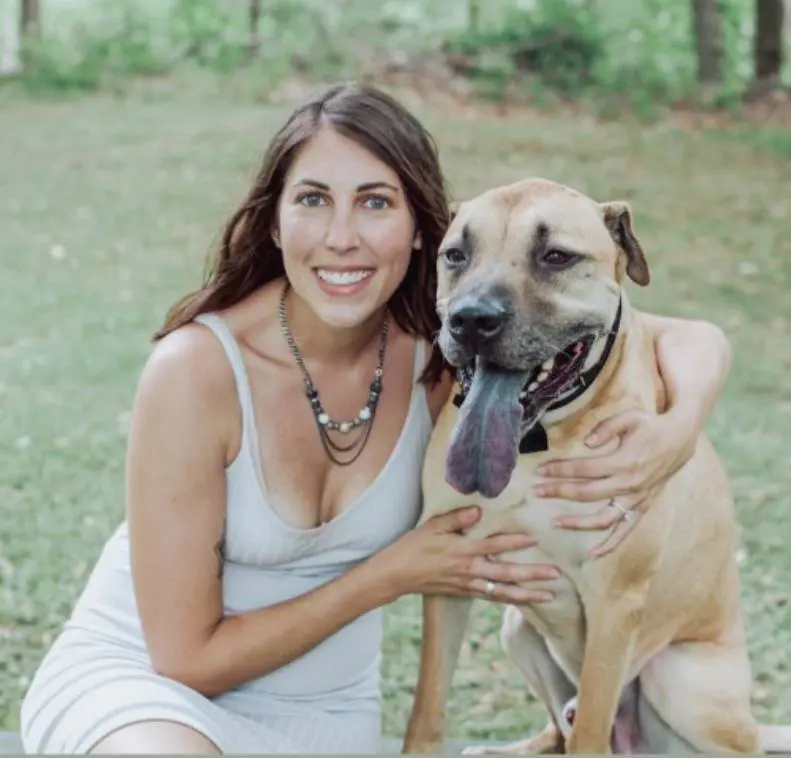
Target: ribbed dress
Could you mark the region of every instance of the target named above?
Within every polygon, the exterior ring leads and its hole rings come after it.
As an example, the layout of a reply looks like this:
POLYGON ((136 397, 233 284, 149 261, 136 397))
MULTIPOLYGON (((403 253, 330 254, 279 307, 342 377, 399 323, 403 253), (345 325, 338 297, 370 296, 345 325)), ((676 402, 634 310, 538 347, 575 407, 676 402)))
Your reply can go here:
MULTIPOLYGON (((382 609, 366 613, 299 658, 277 670, 211 699, 153 671, 143 638, 132 587, 127 526, 124 521, 106 543, 87 584, 62 632, 44 657, 24 697, 21 709, 22 738, 25 752, 83 754, 113 730, 141 720, 172 720, 197 729, 227 754, 372 754, 378 751, 380 736, 380 673, 382 609)), ((294 598, 332 580, 386 546, 415 525, 420 511, 420 480, 423 458, 432 426, 424 388, 417 382, 427 357, 427 343, 417 341, 412 395, 406 420, 390 458, 371 485, 335 519, 316 528, 300 529, 286 524, 267 503, 250 388, 240 349, 227 324, 215 313, 196 319, 212 331, 222 344, 234 372, 243 419, 242 442, 237 458, 226 468, 227 518, 223 590, 225 615, 236 615, 294 598)))

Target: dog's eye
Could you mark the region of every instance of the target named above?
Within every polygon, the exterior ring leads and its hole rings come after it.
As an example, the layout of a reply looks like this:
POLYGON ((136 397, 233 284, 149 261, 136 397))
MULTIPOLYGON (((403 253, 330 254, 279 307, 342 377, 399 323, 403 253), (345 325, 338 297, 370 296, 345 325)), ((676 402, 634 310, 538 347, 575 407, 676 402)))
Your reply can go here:
POLYGON ((457 248, 448 248, 442 252, 443 259, 448 266, 452 267, 456 267, 464 265, 467 262, 468 258, 467 254, 463 251, 457 248))
POLYGON ((576 257, 569 253, 555 249, 548 249, 540 258, 541 262, 549 266, 556 267, 561 267, 566 266, 573 262, 576 257))

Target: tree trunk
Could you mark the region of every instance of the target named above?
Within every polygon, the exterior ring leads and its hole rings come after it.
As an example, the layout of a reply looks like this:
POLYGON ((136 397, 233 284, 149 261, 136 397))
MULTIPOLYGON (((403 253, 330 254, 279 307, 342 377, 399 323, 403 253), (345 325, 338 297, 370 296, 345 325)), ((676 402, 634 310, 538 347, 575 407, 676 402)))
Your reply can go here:
POLYGON ((783 48, 784 4, 783 0, 755 0, 754 72, 755 87, 764 91, 775 88, 780 85, 783 60, 783 48))
POLYGON ((480 20, 481 12, 480 0, 468 0, 467 4, 468 16, 468 31, 473 35, 477 34, 480 30, 481 26, 480 20))
POLYGON ((249 9, 248 24, 249 34, 248 51, 250 59, 254 59, 258 56, 260 49, 260 28, 261 6, 261 0, 249 0, 249 9))
POLYGON ((40 4, 39 0, 21 0, 20 29, 22 39, 37 38, 40 34, 40 4))
POLYGON ((0 78, 19 74, 22 69, 20 50, 21 46, 20 37, 20 30, 14 10, 7 5, 0 5, 0 12, 2 16, 0 20, 0 78))
POLYGON ((723 20, 719 0, 693 0, 693 17, 697 54, 697 74, 698 82, 703 85, 720 84, 724 79, 723 62, 724 58, 723 53, 724 44, 723 37, 723 20))

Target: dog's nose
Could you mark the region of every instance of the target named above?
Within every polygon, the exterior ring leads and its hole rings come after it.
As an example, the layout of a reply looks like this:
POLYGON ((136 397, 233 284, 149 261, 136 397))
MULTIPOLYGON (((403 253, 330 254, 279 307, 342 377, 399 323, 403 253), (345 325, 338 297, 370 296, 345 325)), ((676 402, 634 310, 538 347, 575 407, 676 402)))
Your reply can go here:
POLYGON ((448 328, 453 338, 460 343, 484 343, 491 340, 499 334, 505 326, 508 310, 499 300, 488 298, 471 298, 462 300, 453 307, 449 314, 448 328))

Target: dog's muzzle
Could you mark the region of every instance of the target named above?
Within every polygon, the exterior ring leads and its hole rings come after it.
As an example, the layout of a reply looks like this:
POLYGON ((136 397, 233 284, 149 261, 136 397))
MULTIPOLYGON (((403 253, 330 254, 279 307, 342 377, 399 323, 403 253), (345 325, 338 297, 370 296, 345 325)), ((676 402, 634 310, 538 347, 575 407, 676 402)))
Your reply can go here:
POLYGON ((461 346, 474 353, 492 343, 502 332, 510 315, 510 309, 504 302, 499 299, 474 296, 462 296, 452 304, 447 316, 447 326, 450 336, 461 346))

